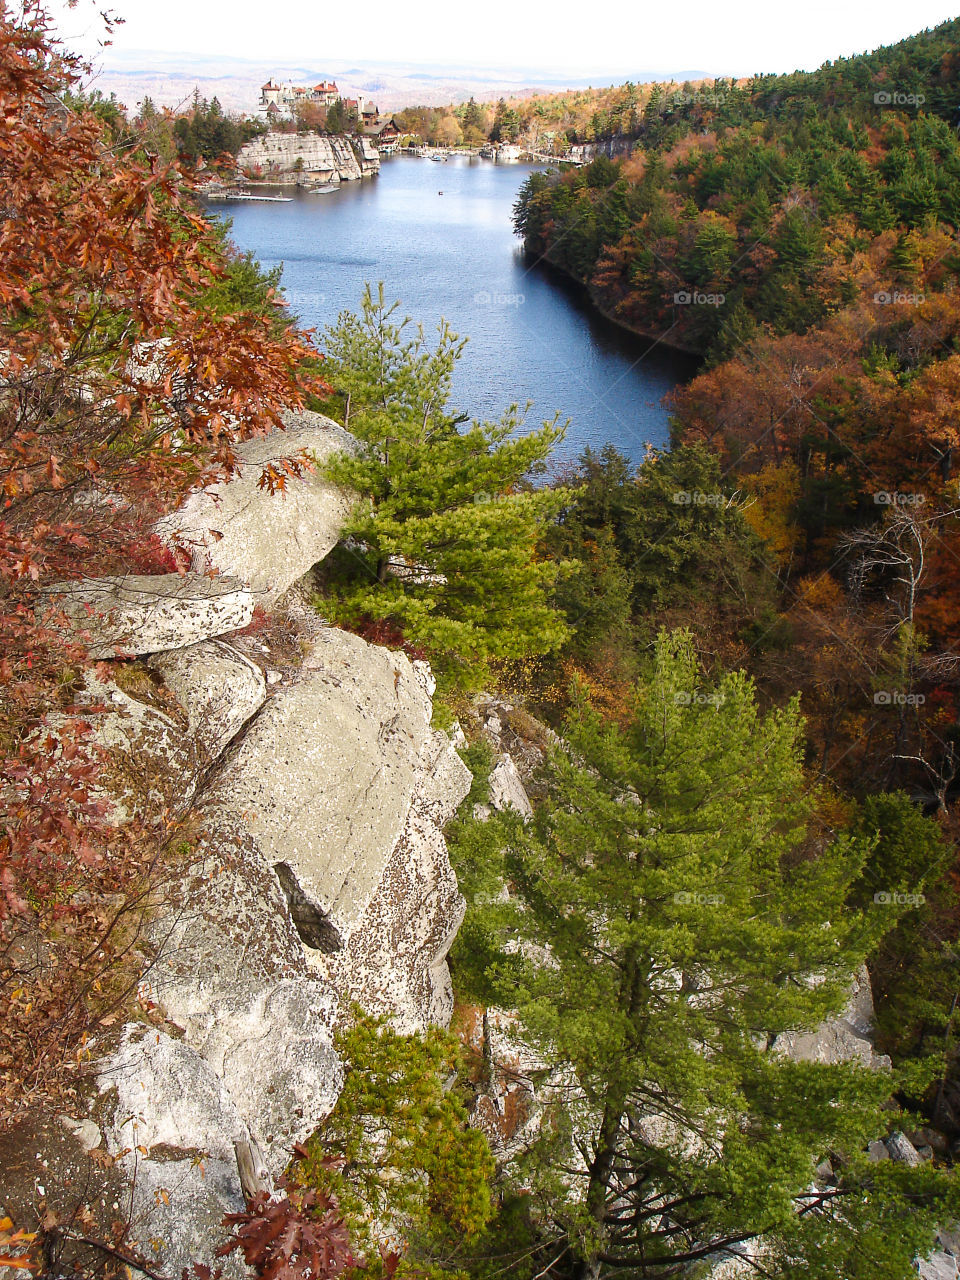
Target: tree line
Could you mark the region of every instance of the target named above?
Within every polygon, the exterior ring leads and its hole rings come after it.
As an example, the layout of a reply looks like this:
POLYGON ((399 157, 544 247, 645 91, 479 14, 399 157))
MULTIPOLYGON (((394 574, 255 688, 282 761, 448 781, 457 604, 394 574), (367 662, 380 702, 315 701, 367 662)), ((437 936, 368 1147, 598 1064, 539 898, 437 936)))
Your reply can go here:
MULTIPOLYGON (((474 691, 493 688, 543 721, 544 761, 529 821, 507 810, 482 822, 491 758, 481 738, 466 747, 475 787, 447 836, 469 911, 452 960, 462 1020, 505 1018, 530 1056, 539 1111, 499 1165, 468 1118, 496 1064, 440 1033, 406 1037, 356 1011, 337 1034, 346 1085, 335 1110, 292 1160, 279 1198, 254 1197, 225 1223, 224 1240, 262 1275, 497 1276, 559 1280, 688 1275, 745 1252, 769 1276, 905 1278, 960 1208, 952 1151, 960 1132, 954 1011, 957 973, 956 820, 955 504, 951 503, 956 260, 949 221, 956 146, 936 112, 841 124, 830 95, 890 67, 947 76, 936 32, 907 43, 916 61, 852 61, 818 81, 758 83, 749 103, 766 117, 719 134, 716 148, 676 144, 527 186, 517 214, 527 237, 562 253, 550 213, 593 212, 598 264, 634 232, 627 282, 643 295, 662 256, 680 262, 698 292, 741 288, 740 337, 725 351, 710 328, 683 331, 708 363, 677 396, 674 446, 635 465, 611 448, 585 454, 557 481, 546 470, 561 422, 528 429, 519 405, 492 422, 467 422, 450 400, 461 340, 443 324, 433 341, 374 288, 324 334, 326 361, 291 324, 277 285, 194 209, 185 172, 142 144, 103 146, 124 124, 103 100, 51 108, 77 87, 78 65, 50 43, 42 21, 0 19, 1 173, 8 202, 0 229, 0 304, 7 363, 0 417, 5 503, 0 523, 1 747, 14 798, 0 820, 0 1099, 5 1119, 67 1097, 78 1052, 101 1017, 126 1016, 139 962, 111 923, 117 909, 135 914, 168 857, 182 857, 192 833, 106 823, 96 792, 97 760, 72 694, 89 658, 37 603, 58 578, 177 568, 149 529, 201 477, 231 474, 237 441, 275 427, 284 406, 314 404, 344 422, 362 449, 328 464, 328 476, 359 494, 340 547, 315 573, 316 604, 327 618, 435 664, 438 723, 466 717, 474 691), (863 963, 878 993, 880 1064, 796 1061, 780 1047, 840 1010, 863 963), (180 370, 178 392, 132 360, 141 343, 163 340, 180 370), (877 1145, 910 1130, 933 1135, 927 1161, 878 1159, 877 1145), (41 938, 56 966, 27 972, 17 959, 24 934, 41 938), (762 229, 750 273, 737 254, 753 218, 762 229), (824 120, 794 118, 812 92, 824 120), (92 486, 118 502, 74 502, 92 486)), ((35 1241, 0 1220, 0 1256, 40 1269, 47 1223, 35 1241)), ((121 1223, 98 1265, 150 1266, 127 1251, 121 1223)))

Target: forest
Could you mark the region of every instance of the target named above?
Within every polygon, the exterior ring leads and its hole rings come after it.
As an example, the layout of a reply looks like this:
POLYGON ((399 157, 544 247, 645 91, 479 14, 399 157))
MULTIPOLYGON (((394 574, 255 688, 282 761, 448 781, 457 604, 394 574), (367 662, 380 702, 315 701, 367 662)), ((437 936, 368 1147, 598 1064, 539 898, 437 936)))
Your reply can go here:
MULTIPOLYGON (((573 642, 577 660, 613 707, 632 677, 632 664, 663 620, 690 626, 710 664, 748 669, 769 706, 800 693, 808 769, 849 812, 879 811, 898 793, 935 821, 952 848, 956 839, 958 478, 954 458, 960 368, 958 286, 957 22, 950 22, 894 46, 803 74, 763 77, 648 120, 630 157, 528 179, 514 212, 528 251, 581 280, 599 308, 638 333, 700 354, 702 372, 674 395, 673 448, 634 471, 612 449, 583 458, 574 480, 585 487, 553 537, 588 567, 567 590, 566 616, 582 619, 573 642)), ((881 941, 871 961, 884 1044, 896 1059, 919 1057, 951 1041, 957 927, 955 855, 939 860, 921 915, 881 941)), ((947 1082, 925 1096, 941 1108, 952 1087, 947 1082)))
MULTIPOLYGON (((0 327, 4 357, 0 418, 0 753, 0 1143, 29 1130, 29 1117, 79 1107, 91 1038, 130 1016, 161 1029, 164 1010, 139 1006, 140 931, 170 868, 197 840, 191 818, 112 822, 97 784, 101 762, 77 691, 98 661, 58 614, 56 583, 104 574, 183 573, 184 563, 154 529, 195 484, 235 473, 239 445, 278 429, 284 409, 311 407, 346 425, 358 446, 324 463, 324 478, 357 495, 337 548, 311 575, 312 604, 326 621, 433 666, 435 726, 455 732, 474 784, 445 836, 468 911, 451 953, 457 1005, 452 1030, 406 1034, 357 1008, 335 1030, 343 1086, 326 1120, 291 1155, 282 1185, 223 1218, 216 1256, 238 1255, 264 1280, 370 1276, 377 1280, 595 1280, 709 1276, 732 1259, 770 1280, 904 1280, 960 1215, 958 797, 957 396, 960 391, 958 21, 819 71, 691 92, 667 104, 657 90, 605 90, 593 133, 629 137, 631 153, 526 181, 515 214, 528 253, 579 279, 599 307, 638 333, 697 353, 701 371, 674 394, 672 445, 635 466, 611 447, 585 454, 556 480, 547 469, 563 423, 530 427, 516 404, 494 422, 468 422, 451 399, 462 341, 443 324, 434 342, 374 285, 317 340, 295 328, 279 285, 199 211, 195 159, 236 141, 215 105, 198 100, 184 125, 144 105, 137 122, 79 89, 83 72, 34 5, 17 20, 0 8, 0 327), (864 965, 876 999, 878 1064, 804 1059, 775 1049, 840 1014, 864 965), (475 710, 492 693, 539 754, 528 815, 491 804, 493 756, 475 710), (520 1051, 539 1106, 520 1116, 504 1100, 497 1124, 518 1142, 496 1154, 476 1117, 495 1080, 497 1033, 520 1051), (162 344, 172 374, 143 365, 143 344, 162 344)), ((103 1236, 87 1201, 61 1222, 37 1199, 33 1219, 0 1215, 0 1265, 42 1277, 68 1273, 64 1242, 83 1247, 74 1275, 167 1277, 133 1247, 122 1212, 103 1236)), ((276 499, 315 463, 295 455, 262 475, 276 499)), ((465 126, 510 135, 524 124, 507 104, 465 126)), ((114 1157, 101 1150, 90 1171, 109 1176, 114 1157)), ((218 1274, 198 1261, 189 1280, 218 1274)))

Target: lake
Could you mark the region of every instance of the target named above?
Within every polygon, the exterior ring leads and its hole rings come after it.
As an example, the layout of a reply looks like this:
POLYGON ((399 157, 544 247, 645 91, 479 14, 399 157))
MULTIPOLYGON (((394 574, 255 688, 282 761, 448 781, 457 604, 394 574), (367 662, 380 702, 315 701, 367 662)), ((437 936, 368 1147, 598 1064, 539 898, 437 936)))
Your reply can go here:
POLYGON ((661 398, 694 370, 690 359, 630 335, 592 312, 579 287, 550 269, 529 264, 512 229, 511 212, 519 188, 532 168, 457 156, 444 162, 400 155, 383 161, 379 177, 351 183, 326 196, 298 192, 292 203, 231 203, 211 206, 233 220, 233 239, 242 249, 252 251, 266 268, 283 262, 283 284, 291 307, 305 325, 321 330, 343 310, 357 311, 364 282, 384 282, 388 300, 400 299, 403 312, 423 324, 427 336, 443 316, 458 334, 470 339, 454 377, 454 404, 473 417, 497 418, 511 402, 533 401, 528 422, 533 425, 557 412, 571 421, 559 458, 575 457, 583 448, 610 442, 639 462, 646 442, 660 446, 668 441, 668 420, 661 398))

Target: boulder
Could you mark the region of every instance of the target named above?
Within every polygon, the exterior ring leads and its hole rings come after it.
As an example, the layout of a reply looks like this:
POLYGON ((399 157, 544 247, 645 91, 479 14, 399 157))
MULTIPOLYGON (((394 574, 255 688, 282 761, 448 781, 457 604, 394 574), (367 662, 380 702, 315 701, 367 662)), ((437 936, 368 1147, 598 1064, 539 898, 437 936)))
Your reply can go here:
POLYGON ((884 1141, 891 1159, 897 1162, 906 1164, 914 1167, 923 1163, 923 1159, 905 1134, 899 1131, 895 1131, 884 1141))
POLYGON ((223 992, 206 1014, 187 1019, 187 1040, 221 1078, 231 1100, 259 1138, 267 1168, 277 1176, 289 1161, 294 1144, 306 1140, 335 1105, 342 1083, 341 1065, 332 1045, 332 1026, 336 1012, 335 995, 325 982, 307 973, 297 977, 263 985, 238 983, 231 992, 223 992))
POLYGON ((333 990, 323 976, 309 969, 281 885, 257 852, 241 821, 234 823, 210 821, 202 830, 194 858, 165 889, 165 910, 148 927, 156 958, 141 989, 183 1031, 186 1044, 207 1062, 262 1147, 268 1168, 275 1176, 284 1168, 294 1142, 305 1140, 334 1105, 342 1080, 339 1060, 332 1046, 331 1028, 336 1010, 333 990))
POLYGON ((214 578, 199 574, 175 575, 131 575, 61 582, 52 586, 47 593, 51 603, 66 615, 72 627, 89 638, 89 653, 94 658, 143 655, 181 647, 247 626, 253 618, 254 598, 240 582, 226 577, 214 578))
POLYGON ((324 628, 312 639, 297 683, 279 688, 235 747, 225 755, 220 772, 203 801, 204 813, 227 822, 240 822, 263 861, 274 869, 311 966, 333 984, 343 1000, 359 999, 378 1011, 393 1013, 407 1028, 450 1019, 452 1000, 445 957, 464 910, 440 830, 470 788, 470 774, 444 734, 430 729, 431 706, 423 676, 403 654, 372 645, 346 632, 324 628))
POLYGON ((159 654, 151 658, 151 666, 158 671, 186 715, 188 735, 206 761, 215 760, 240 729, 266 701, 266 681, 261 668, 229 644, 214 640, 159 654))
POLYGON ((555 732, 524 709, 494 697, 488 693, 480 693, 474 699, 473 718, 483 736, 499 755, 510 755, 528 795, 541 794, 542 788, 538 775, 549 749, 562 743, 555 732))
POLYGON ((517 767, 509 753, 504 753, 490 775, 489 784, 489 802, 493 809, 500 811, 511 808, 527 819, 533 817, 533 809, 522 782, 517 767))
POLYGON ((316 470, 289 479, 285 492, 272 495, 258 486, 265 466, 305 451, 320 463, 338 451, 355 451, 358 447, 354 438, 332 420, 312 412, 287 412, 283 416, 285 429, 241 443, 236 451, 240 469, 231 479, 215 483, 190 495, 178 510, 160 521, 156 530, 163 539, 192 553, 194 570, 212 568, 247 582, 261 603, 269 605, 330 552, 340 538, 340 532, 354 498, 326 481, 316 470))
POLYGON ((781 1033, 774 1041, 771 1051, 783 1054, 794 1061, 805 1061, 832 1064, 856 1060, 873 1069, 888 1069, 891 1064, 889 1056, 875 1053, 872 1040, 873 1022, 873 1001, 869 975, 864 965, 855 977, 847 1004, 840 1015, 826 1020, 814 1030, 806 1033, 795 1032, 781 1033))
POLYGON ((918 1129, 909 1131, 906 1135, 918 1150, 925 1147, 929 1148, 938 1156, 944 1157, 949 1154, 950 1144, 948 1138, 942 1132, 929 1126, 923 1126, 918 1129))
POLYGON ((184 865, 172 869, 163 888, 163 907, 149 922, 149 939, 157 956, 144 982, 152 999, 162 1004, 171 1018, 183 1028, 215 1012, 220 999, 233 999, 237 991, 261 989, 307 973, 303 950, 277 877, 266 865, 239 817, 232 823, 221 819, 204 823, 184 865))
POLYGON ((91 741, 110 753, 99 777, 99 787, 114 804, 113 820, 120 823, 133 814, 148 816, 166 810, 182 813, 191 803, 201 762, 193 743, 181 724, 164 711, 127 693, 112 681, 101 679, 91 669, 84 672, 84 686, 77 694, 77 705, 90 707, 91 741))
POLYGON ((469 792, 472 782, 472 776, 446 733, 435 730, 425 748, 422 759, 424 768, 416 800, 417 807, 428 813, 436 826, 442 827, 454 816, 460 804, 469 792))
POLYGON ((247 828, 269 865, 284 864, 305 898, 329 924, 331 950, 343 946, 358 926, 383 877, 420 782, 424 757, 432 758, 436 745, 429 723, 432 708, 405 655, 371 645, 350 633, 328 628, 310 645, 299 682, 276 693, 236 748, 225 758, 223 770, 204 802, 208 809, 247 815, 247 828))
POLYGON ((960 1275, 956 1258, 952 1254, 941 1251, 935 1251, 925 1258, 917 1262, 917 1271, 922 1280, 957 1280, 960 1275))
MULTIPOLYGON (((225 1213, 241 1211, 244 1205, 233 1143, 249 1139, 249 1132, 222 1083, 204 1060, 186 1044, 156 1030, 132 1024, 124 1029, 119 1045, 98 1065, 96 1111, 107 1151, 130 1180, 130 1245, 156 1261, 165 1274, 178 1275, 194 1262, 212 1264, 215 1249, 228 1235, 221 1222, 225 1213)), ((224 1278, 246 1276, 245 1268, 236 1259, 225 1267, 224 1278)))
POLYGON ((345 947, 335 953, 314 955, 313 964, 328 975, 346 1003, 356 1001, 370 1013, 392 1016, 395 1029, 408 1033, 424 1029, 428 1024, 448 1026, 453 1015, 453 990, 446 958, 465 913, 465 902, 459 891, 440 830, 423 811, 414 807, 384 873, 379 888, 345 947))

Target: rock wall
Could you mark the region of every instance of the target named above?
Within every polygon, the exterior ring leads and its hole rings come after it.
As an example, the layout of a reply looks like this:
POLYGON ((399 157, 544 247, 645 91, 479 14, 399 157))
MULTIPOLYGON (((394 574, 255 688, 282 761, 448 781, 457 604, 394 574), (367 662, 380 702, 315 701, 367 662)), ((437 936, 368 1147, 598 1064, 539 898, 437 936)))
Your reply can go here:
POLYGON ((283 177, 296 179, 301 173, 329 183, 356 180, 379 173, 380 159, 378 150, 367 138, 325 137, 310 133, 304 134, 270 132, 243 145, 237 157, 238 168, 259 177, 283 177))
MULTIPOLYGON (((357 1001, 408 1031, 451 1020, 452 993, 446 957, 464 910, 441 830, 469 789, 470 776, 446 735, 431 729, 433 680, 428 666, 325 625, 295 582, 333 547, 352 499, 312 473, 291 482, 286 496, 270 497, 256 487, 263 463, 303 448, 320 457, 356 443, 329 419, 305 413, 289 416, 285 432, 241 446, 242 473, 230 482, 197 492, 162 527, 163 536, 193 549, 194 567, 187 575, 99 582, 65 590, 67 618, 93 637, 98 654, 141 657, 100 667, 78 694, 110 759, 100 781, 118 822, 133 812, 158 825, 190 813, 191 838, 170 856, 146 924, 138 1004, 143 1019, 104 1032, 91 1047, 94 1085, 88 1113, 63 1117, 67 1131, 101 1153, 131 1206, 131 1239, 171 1277, 195 1261, 211 1264, 223 1214, 244 1207, 237 1153, 255 1151, 266 1180, 282 1172, 294 1143, 308 1138, 336 1101, 343 1076, 332 1038, 341 1010, 357 1001)), ((245 1274, 234 1255, 224 1275, 245 1274)))

